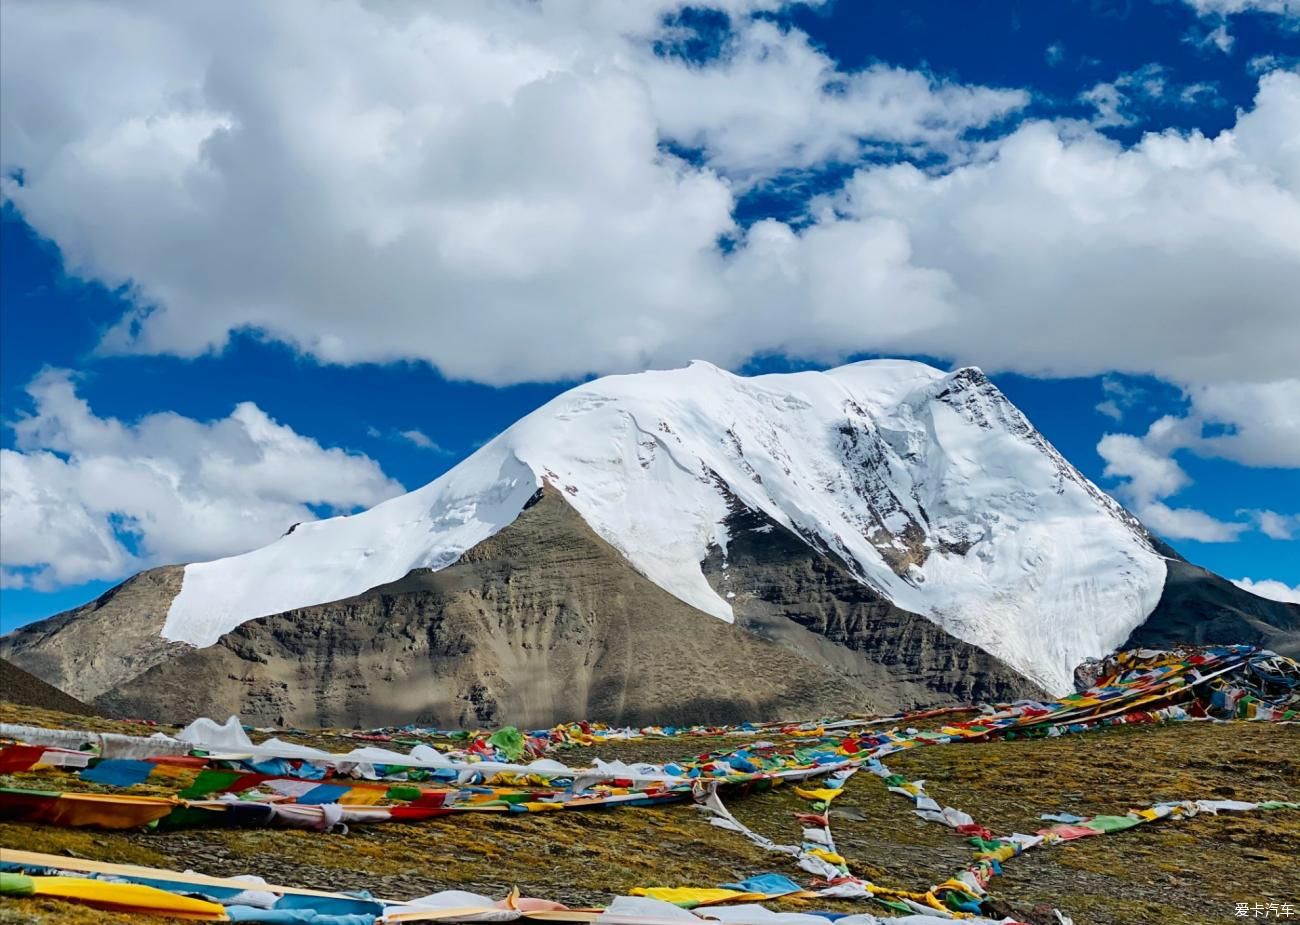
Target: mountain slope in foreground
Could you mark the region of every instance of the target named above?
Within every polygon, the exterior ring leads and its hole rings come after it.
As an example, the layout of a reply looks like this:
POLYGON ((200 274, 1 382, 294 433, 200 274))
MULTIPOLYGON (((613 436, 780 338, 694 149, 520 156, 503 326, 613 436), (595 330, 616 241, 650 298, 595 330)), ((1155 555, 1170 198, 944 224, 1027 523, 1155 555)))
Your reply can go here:
POLYGON ((7 661, 0 658, 0 699, 18 705, 82 716, 94 716, 95 711, 81 702, 7 661))
POLYGON ((1129 639, 1191 637, 1293 644, 1300 631, 1300 607, 1264 601, 1225 582, 1193 581, 1135 518, 1072 467, 978 369, 947 373, 910 361, 870 361, 826 371, 741 378, 701 362, 680 370, 603 378, 573 389, 524 418, 438 480, 358 515, 299 525, 271 545, 228 559, 144 573, 98 601, 0 639, 0 653, 73 694, 149 715, 170 695, 240 708, 251 715, 393 721, 422 712, 429 721, 563 719, 580 715, 666 718, 678 703, 694 718, 756 714, 778 702, 843 710, 861 702, 880 708, 1039 689, 1065 691, 1078 661, 1111 651, 1129 639), (600 550, 554 562, 554 539, 528 539, 542 516, 597 541, 600 550), (750 683, 758 665, 768 674, 790 673, 779 682, 750 683), (1206 627, 1198 614, 1209 605, 1220 615, 1206 627))

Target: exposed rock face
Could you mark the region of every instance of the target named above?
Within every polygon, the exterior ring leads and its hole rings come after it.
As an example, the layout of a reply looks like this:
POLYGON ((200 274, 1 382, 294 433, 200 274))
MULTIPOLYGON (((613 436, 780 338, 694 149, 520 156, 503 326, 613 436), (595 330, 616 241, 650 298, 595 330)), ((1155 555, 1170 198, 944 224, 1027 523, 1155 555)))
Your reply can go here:
POLYGON ((731 497, 732 512, 726 522, 729 539, 725 555, 716 547, 704 566, 713 586, 732 602, 739 622, 752 632, 819 659, 883 691, 876 696, 884 709, 906 708, 954 698, 963 701, 1000 700, 1042 695, 1037 687, 990 654, 956 638, 926 618, 901 609, 854 578, 847 566, 832 553, 820 554, 788 530, 731 497))
POLYGON ((417 721, 458 727, 507 722, 532 726, 585 717, 623 723, 711 721, 788 717, 953 701, 973 694, 1032 693, 1034 686, 980 650, 954 639, 926 620, 883 603, 792 536, 756 533, 731 559, 744 584, 768 589, 745 605, 754 616, 730 625, 695 610, 643 577, 589 528, 557 491, 545 491, 511 526, 468 551, 457 564, 435 573, 423 570, 357 597, 246 623, 214 645, 168 658, 96 699, 100 708, 140 716, 242 715, 250 721, 345 726, 417 721), (819 598, 805 611, 793 602, 803 593, 819 598))
POLYGON ((92 602, 19 629, 0 638, 0 655, 80 700, 89 701, 115 685, 135 677, 171 654, 192 648, 183 644, 166 642, 159 634, 169 605, 180 589, 184 566, 166 566, 145 571, 104 593, 92 602))
POLYGON ((1300 605, 1270 600, 1246 592, 1219 576, 1179 558, 1169 562, 1164 591, 1158 605, 1144 624, 1135 629, 1122 648, 1165 647, 1176 643, 1205 644, 1254 644, 1293 657, 1300 657, 1300 605))

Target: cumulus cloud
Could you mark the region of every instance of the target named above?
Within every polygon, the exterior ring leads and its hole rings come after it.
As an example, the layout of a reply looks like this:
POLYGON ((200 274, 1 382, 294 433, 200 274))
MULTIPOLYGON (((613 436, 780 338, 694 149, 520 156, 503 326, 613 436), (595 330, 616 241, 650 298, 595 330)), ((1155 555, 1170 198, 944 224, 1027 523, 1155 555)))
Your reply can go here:
POLYGON ((1238 516, 1249 516, 1248 521, 1221 521, 1195 509, 1171 508, 1163 502, 1192 483, 1174 455, 1184 450, 1203 457, 1222 458, 1253 467, 1300 468, 1300 379, 1287 379, 1269 383, 1223 383, 1190 385, 1183 390, 1189 407, 1181 414, 1165 416, 1155 421, 1144 435, 1106 433, 1096 448, 1106 462, 1105 477, 1122 480, 1117 492, 1150 528, 1172 539, 1193 539, 1208 542, 1230 542, 1252 527, 1274 539, 1290 539, 1300 517, 1269 511, 1238 511, 1238 516))
POLYGON ((1300 529, 1300 514, 1287 515, 1268 510, 1241 511, 1237 512, 1251 515, 1258 529, 1270 538, 1280 540, 1291 540, 1300 529))
POLYGON ((1221 458, 1257 467, 1300 468, 1300 378, 1287 378, 1267 383, 1238 382, 1204 383, 1185 387, 1191 406, 1181 420, 1170 424, 1172 440, 1200 455, 1221 458))
POLYGON ((11 423, 18 448, 1 450, 0 517, 4 524, 0 553, 5 585, 45 588, 97 579, 115 579, 142 567, 171 562, 202 560, 240 552, 272 541, 295 523, 316 519, 312 507, 338 514, 369 506, 403 491, 369 457, 323 446, 275 421, 253 403, 239 403, 227 418, 203 422, 172 413, 151 414, 133 423, 98 416, 77 393, 75 381, 66 370, 49 370, 27 388, 36 410, 11 423))
POLYGON ((1172 539, 1187 539, 1210 543, 1234 542, 1249 528, 1249 524, 1220 520, 1202 511, 1191 508, 1172 508, 1158 501, 1138 506, 1138 512, 1145 525, 1159 535, 1172 539))
MULTIPOLYGON (((178 6, 76 5, 13 4, 5 10, 3 164, 23 177, 3 189, 31 224, 58 244, 74 272, 128 287, 138 307, 109 335, 106 349, 196 354, 222 345, 232 330, 252 327, 330 362, 426 359, 450 375, 495 382, 567 377, 711 355, 732 363, 769 346, 736 331, 750 314, 777 315, 785 306, 741 304, 718 241, 736 233, 734 185, 768 169, 787 169, 857 154, 865 143, 940 150, 1029 100, 1024 92, 951 85, 918 72, 880 66, 844 73, 797 32, 738 12, 724 55, 706 66, 653 54, 650 41, 674 3, 623 5, 493 3, 431 6, 283 3, 249 5, 237 16, 178 6), (664 152, 662 141, 703 149, 707 164, 699 167, 664 152), (715 341, 680 345, 675 333, 702 318, 715 341), (102 216, 131 214, 131 223, 102 235, 102 216)), ((847 253, 881 283, 838 305, 821 306, 829 321, 815 336, 826 347, 870 297, 895 306, 906 299, 916 270, 874 256, 875 228, 863 228, 847 253)))
POLYGON ((1287 308, 1300 282, 1300 75, 1265 73, 1255 105, 1218 137, 1157 133, 1128 149, 1077 123, 1033 121, 1001 136, 989 129, 1028 100, 1024 92, 960 85, 885 65, 840 70, 800 32, 751 15, 757 3, 722 3, 732 22, 717 57, 700 63, 653 52, 674 4, 482 3, 307 6, 287 0, 220 13, 189 5, 7 3, 3 36, 0 147, 5 195, 34 228, 57 243, 71 272, 124 288, 136 307, 109 334, 102 349, 194 355, 222 347, 233 330, 252 329, 331 363, 426 360, 450 376, 502 384, 678 364, 698 355, 732 367, 768 351, 828 362, 856 352, 919 353, 1033 374, 1088 374, 1114 369, 1193 381, 1278 378, 1300 350, 1287 308), (764 218, 742 229, 735 214, 739 192, 769 176, 860 157, 863 151, 924 151, 929 167, 867 166, 796 224, 764 218))
POLYGON ((1192 482, 1179 464, 1161 448, 1144 438, 1126 434, 1106 434, 1096 448, 1106 462, 1105 477, 1126 480, 1125 493, 1142 508, 1154 501, 1174 494, 1192 482))
POLYGON ((1250 525, 1221 521, 1201 511, 1189 508, 1170 508, 1163 500, 1191 484, 1191 480, 1176 460, 1165 452, 1159 441, 1125 434, 1106 434, 1096 448, 1106 462, 1104 476, 1121 481, 1117 493, 1152 531, 1171 539, 1191 539, 1206 542, 1228 542, 1236 540, 1250 525))
POLYGON ((1262 77, 1254 109, 1240 114, 1233 129, 1210 138, 1198 134, 1150 133, 1130 149, 1082 127, 1036 121, 1025 124, 993 146, 990 157, 936 175, 905 164, 860 170, 831 204, 839 222, 892 218, 907 227, 911 264, 940 270, 951 288, 944 302, 959 309, 936 324, 899 339, 906 349, 1035 374, 1086 375, 1106 371, 1150 372, 1176 381, 1269 380, 1292 375, 1300 337, 1292 306, 1300 278, 1300 75, 1278 71, 1262 77))
POLYGON ((1292 587, 1280 581, 1269 579, 1254 581, 1249 578, 1235 579, 1232 583, 1247 591, 1262 597, 1278 601, 1296 604, 1300 604, 1300 586, 1292 587))
POLYGON ((958 85, 915 71, 878 64, 856 72, 844 73, 800 31, 782 29, 769 21, 740 21, 720 60, 711 66, 686 66, 677 59, 644 55, 626 63, 646 84, 659 131, 679 144, 702 149, 711 165, 735 178, 819 165, 829 161, 857 161, 866 142, 926 147, 941 150, 951 148, 966 128, 985 125, 1024 106, 1030 100, 1027 92, 958 85))

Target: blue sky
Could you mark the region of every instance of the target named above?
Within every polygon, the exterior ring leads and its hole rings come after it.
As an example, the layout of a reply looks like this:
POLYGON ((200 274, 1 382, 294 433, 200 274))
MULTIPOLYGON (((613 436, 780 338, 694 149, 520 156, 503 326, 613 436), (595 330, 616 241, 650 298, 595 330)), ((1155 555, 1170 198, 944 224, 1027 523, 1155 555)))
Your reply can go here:
POLYGON ((718 4, 731 12, 670 4, 584 15, 563 4, 489 3, 391 15, 344 3, 318 18, 305 3, 248 8, 245 18, 192 11, 15 3, 4 6, 0 324, 4 577, 0 612, 5 630, 88 600, 139 567, 235 552, 269 541, 296 519, 352 510, 434 478, 523 414, 588 376, 706 359, 749 373, 886 355, 981 366, 1083 473, 1115 493, 1191 559, 1234 579, 1270 580, 1274 596, 1300 589, 1300 394, 1293 357, 1300 355, 1300 9, 1283 1, 953 3, 718 4), (321 29, 308 41, 299 25, 309 14, 321 29))

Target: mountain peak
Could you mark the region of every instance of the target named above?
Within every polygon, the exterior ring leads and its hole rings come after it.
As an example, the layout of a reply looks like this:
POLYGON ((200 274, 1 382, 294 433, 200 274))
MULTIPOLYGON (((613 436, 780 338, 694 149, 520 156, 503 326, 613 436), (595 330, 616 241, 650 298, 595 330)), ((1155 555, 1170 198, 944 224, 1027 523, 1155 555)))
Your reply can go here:
POLYGON ((733 620, 733 605, 707 582, 700 565, 714 550, 726 555, 731 509, 738 503, 843 561, 858 580, 909 611, 923 615, 1051 688, 1065 688, 1076 661, 1118 645, 1156 604, 1165 570, 1137 523, 1063 460, 975 366, 946 373, 922 363, 883 358, 827 370, 744 377, 698 360, 683 369, 595 379, 563 394, 524 418, 436 481, 360 514, 302 525, 267 547, 223 560, 190 565, 163 629, 164 637, 204 647, 246 620, 351 596, 420 568, 441 569, 514 520, 541 484, 549 484, 638 571, 684 602, 720 620, 733 620))

